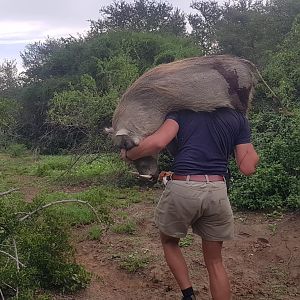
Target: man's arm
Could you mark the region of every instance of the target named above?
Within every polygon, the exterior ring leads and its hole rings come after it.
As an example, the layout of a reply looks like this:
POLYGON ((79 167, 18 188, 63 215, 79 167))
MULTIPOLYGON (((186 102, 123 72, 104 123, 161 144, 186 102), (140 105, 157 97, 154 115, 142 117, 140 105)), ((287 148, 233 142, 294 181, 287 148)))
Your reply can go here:
POLYGON ((250 143, 245 143, 247 144, 242 144, 236 145, 235 150, 235 159, 240 172, 247 176, 251 175, 256 171, 256 167, 259 161, 259 157, 252 144, 250 143))
POLYGON ((171 119, 167 119, 163 124, 156 132, 142 140, 138 146, 131 149, 127 151, 120 151, 123 159, 135 160, 146 156, 150 156, 158 153, 166 147, 173 139, 176 136, 179 129, 179 126, 177 122, 171 119))

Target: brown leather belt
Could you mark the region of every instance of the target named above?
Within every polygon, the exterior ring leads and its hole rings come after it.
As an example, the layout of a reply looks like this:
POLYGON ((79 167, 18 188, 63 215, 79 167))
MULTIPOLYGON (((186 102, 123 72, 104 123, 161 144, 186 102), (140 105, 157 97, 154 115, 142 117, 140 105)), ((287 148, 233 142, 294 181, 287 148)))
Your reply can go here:
POLYGON ((188 181, 207 182, 225 181, 225 179, 223 176, 219 175, 177 175, 173 174, 171 178, 173 180, 188 181))

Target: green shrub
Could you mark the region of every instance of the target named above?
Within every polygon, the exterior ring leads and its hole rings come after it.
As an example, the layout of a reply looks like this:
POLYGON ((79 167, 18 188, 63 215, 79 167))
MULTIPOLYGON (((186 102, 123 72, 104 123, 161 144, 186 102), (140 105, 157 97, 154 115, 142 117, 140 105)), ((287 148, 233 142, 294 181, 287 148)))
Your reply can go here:
POLYGON ((125 223, 117 224, 112 227, 112 231, 116 233, 118 233, 133 234, 136 230, 136 223, 134 221, 128 220, 125 223))
POLYGON ((52 176, 50 177, 59 176, 64 171, 66 171, 72 164, 72 157, 70 156, 43 156, 41 160, 38 162, 37 166, 33 169, 32 173, 33 175, 42 177, 47 176, 52 176))
POLYGON ((230 191, 230 197, 235 206, 242 209, 261 210, 288 209, 297 209, 300 207, 299 200, 300 191, 298 187, 300 178, 300 151, 300 113, 299 109, 293 109, 288 114, 282 113, 277 113, 273 111, 255 112, 251 114, 250 118, 252 130, 253 142, 260 157, 260 163, 255 174, 249 177, 241 176, 234 165, 231 165, 232 173, 232 177, 230 191))
POLYGON ((292 179, 280 164, 274 164, 269 166, 263 165, 258 167, 256 173, 250 177, 246 177, 235 174, 231 182, 230 193, 230 198, 233 204, 238 208, 254 210, 272 210, 287 207, 287 198, 291 192, 292 184, 292 179))
POLYGON ((166 150, 159 155, 158 165, 159 163, 159 170, 162 171, 170 171, 173 162, 173 158, 171 154, 166 150))
POLYGON ((11 195, 0 198, 0 249, 15 257, 14 242, 16 246, 20 263, 20 271, 18 271, 15 260, 10 259, 8 255, 0 253, 0 288, 6 298, 15 296, 15 290, 17 286, 19 290, 19 299, 40 299, 35 295, 35 291, 41 288, 48 290, 53 289, 65 292, 73 292, 87 286, 91 276, 81 267, 75 264, 74 259, 74 252, 69 240, 69 227, 67 223, 57 215, 46 209, 42 213, 31 215, 33 216, 23 221, 19 218, 27 212, 32 211, 41 205, 38 203, 25 203, 16 196, 11 195))
POLYGON ((26 146, 27 145, 21 144, 12 144, 6 147, 6 152, 12 157, 19 157, 25 154, 28 150, 26 146))
POLYGON ((92 226, 89 230, 88 235, 89 233, 89 238, 92 240, 99 240, 101 237, 103 233, 103 229, 98 226, 92 226))
POLYGON ((194 240, 192 235, 188 234, 186 237, 180 240, 179 245, 181 247, 188 247, 192 245, 193 244, 193 240, 194 240))
POLYGON ((133 254, 129 254, 127 257, 123 258, 120 264, 120 267, 131 273, 134 273, 144 268, 148 265, 149 261, 149 259, 136 253, 131 253, 133 254))

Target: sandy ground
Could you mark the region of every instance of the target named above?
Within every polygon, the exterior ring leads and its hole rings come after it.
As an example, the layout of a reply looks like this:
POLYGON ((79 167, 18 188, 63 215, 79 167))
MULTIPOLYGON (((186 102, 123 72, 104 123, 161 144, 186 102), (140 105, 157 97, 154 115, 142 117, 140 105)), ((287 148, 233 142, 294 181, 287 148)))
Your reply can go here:
MULTIPOLYGON (((153 223, 153 216, 154 204, 146 201, 129 207, 126 211, 137 224, 137 230, 133 235, 123 234, 117 234, 110 231, 106 232, 98 242, 85 239, 87 227, 77 228, 74 233, 74 241, 77 261, 94 275, 88 288, 75 295, 56 295, 55 300, 69 299, 80 300, 113 299, 181 299, 181 294, 164 260, 159 240, 157 229, 153 223), (148 264, 143 268, 133 273, 120 268, 122 261, 129 257, 142 257, 148 259, 148 264)), ((245 213, 235 212, 236 234, 235 240, 224 244, 224 260, 229 273, 232 286, 233 299, 300 299, 300 213, 278 215, 271 217, 261 213, 245 213)), ((210 299, 208 279, 201 251, 201 241, 197 236, 190 237, 182 248, 184 253, 197 294, 197 299, 210 299)))

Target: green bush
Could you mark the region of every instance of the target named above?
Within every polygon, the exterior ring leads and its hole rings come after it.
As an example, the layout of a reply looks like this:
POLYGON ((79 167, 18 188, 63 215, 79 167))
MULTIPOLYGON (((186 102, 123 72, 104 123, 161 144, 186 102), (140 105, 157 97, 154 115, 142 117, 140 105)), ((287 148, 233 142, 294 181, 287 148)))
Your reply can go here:
POLYGON ((134 273, 144 268, 148 265, 149 261, 149 259, 135 252, 135 253, 130 254, 126 257, 123 258, 120 264, 120 267, 131 273, 134 273))
POLYGON ((299 198, 300 192, 298 187, 300 178, 300 113, 299 109, 291 109, 289 113, 269 111, 257 112, 252 113, 250 117, 252 130, 253 142, 260 157, 260 163, 255 174, 249 177, 240 176, 235 167, 231 166, 233 178, 231 181, 231 199, 236 207, 244 209, 259 210, 290 209, 297 209, 300 207, 299 198))
POLYGON ((286 172, 282 166, 274 164, 269 166, 262 166, 258 167, 256 173, 249 177, 234 176, 231 182, 230 193, 230 198, 233 204, 238 208, 254 210, 269 210, 280 209, 288 206, 287 203, 287 198, 291 191, 292 184, 291 177, 286 172))
MULTIPOLYGON (((20 113, 22 108, 20 104, 17 100, 13 99, 3 98, 0 94, 0 147, 4 148, 11 143, 15 142, 17 136, 17 132, 20 126, 21 128, 20 119, 20 113)), ((1 94, 1 89, 0 92, 1 94)))
POLYGON ((42 177, 47 176, 56 176, 61 175, 62 171, 66 171, 72 164, 72 157, 70 156, 44 156, 38 163, 34 168, 32 172, 33 175, 42 177))
POLYGON ((6 147, 6 153, 7 153, 12 157, 19 157, 25 155, 28 150, 26 146, 27 145, 21 144, 10 144, 10 145, 6 147))
POLYGON ((99 240, 101 237, 103 233, 103 229, 99 227, 99 224, 98 226, 94 226, 90 228, 88 234, 89 234, 89 238, 92 240, 99 240))
POLYGON ((128 220, 125 222, 120 224, 116 224, 112 227, 112 231, 116 233, 134 234, 134 233, 136 230, 136 223, 134 221, 128 220))
POLYGON ((0 198, 0 249, 5 252, 14 257, 18 256, 20 263, 19 272, 16 263, 17 262, 4 253, 0 253, 0 288, 4 294, 4 297, 14 297, 17 286, 19 291, 19 299, 38 299, 38 297, 31 297, 37 289, 56 290, 64 292, 73 292, 85 287, 89 283, 90 275, 82 267, 75 264, 73 248, 71 247, 69 239, 69 227, 63 219, 47 210, 35 215, 23 221, 20 218, 27 212, 32 211, 40 205, 39 203, 26 204, 16 196, 10 195, 0 198), (14 242, 17 250, 17 256, 15 250, 14 242))

